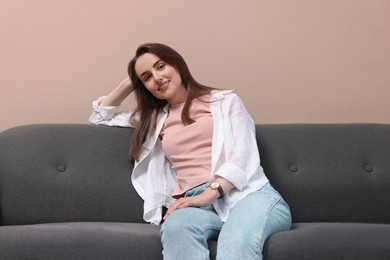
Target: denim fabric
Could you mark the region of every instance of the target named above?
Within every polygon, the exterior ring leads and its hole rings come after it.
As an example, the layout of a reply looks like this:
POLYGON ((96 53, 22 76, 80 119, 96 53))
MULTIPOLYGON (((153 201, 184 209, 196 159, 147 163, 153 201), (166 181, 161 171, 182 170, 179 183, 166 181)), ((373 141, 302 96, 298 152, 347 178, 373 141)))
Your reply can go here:
MULTIPOLYGON (((291 216, 289 208, 280 195, 268 182, 267 184, 257 191, 250 194, 236 204, 231 210, 229 217, 226 222, 222 222, 212 205, 201 208, 190 207, 174 211, 163 224, 161 230, 161 239, 163 247, 164 260, 191 259, 196 260, 209 259, 208 240, 214 240, 218 239, 217 258, 222 260, 235 259, 262 259, 262 251, 265 240, 273 233, 290 229, 291 225, 291 216)), ((194 196, 204 191, 207 187, 207 183, 188 191, 184 196, 194 196)))

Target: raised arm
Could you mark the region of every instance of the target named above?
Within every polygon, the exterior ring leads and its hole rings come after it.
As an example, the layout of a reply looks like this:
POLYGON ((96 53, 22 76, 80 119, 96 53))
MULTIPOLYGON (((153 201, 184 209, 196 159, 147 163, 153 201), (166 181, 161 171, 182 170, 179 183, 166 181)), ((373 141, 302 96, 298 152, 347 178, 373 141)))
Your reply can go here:
POLYGON ((132 113, 131 111, 125 111, 119 112, 119 107, 126 97, 130 95, 133 91, 133 86, 128 76, 116 87, 106 96, 100 98, 96 100, 92 103, 93 110, 91 116, 89 117, 89 121, 94 124, 101 124, 111 126, 132 127, 130 120, 132 113))
POLYGON ((112 90, 108 96, 104 98, 104 99, 100 104, 100 106, 104 107, 115 106, 119 106, 125 98, 133 92, 133 86, 131 81, 129 77, 127 77, 115 88, 112 90))

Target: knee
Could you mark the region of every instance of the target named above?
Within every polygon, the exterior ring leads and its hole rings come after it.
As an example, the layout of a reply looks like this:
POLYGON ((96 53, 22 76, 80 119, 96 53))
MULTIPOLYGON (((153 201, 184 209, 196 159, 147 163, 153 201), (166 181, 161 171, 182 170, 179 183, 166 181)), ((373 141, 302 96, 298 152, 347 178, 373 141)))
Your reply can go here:
POLYGON ((184 239, 187 235, 188 237, 188 233, 193 233, 194 231, 194 226, 190 224, 192 223, 189 217, 194 216, 186 209, 181 209, 174 212, 167 218, 163 224, 162 224, 160 233, 161 235, 162 240, 173 239, 179 239, 177 240, 184 239))
POLYGON ((230 234, 224 234, 218 238, 217 250, 218 254, 218 259, 261 259, 263 247, 263 244, 258 237, 253 236, 249 233, 245 233, 238 230, 237 232, 230 234))
POLYGON ((236 232, 238 233, 231 234, 229 235, 219 236, 218 241, 218 249, 221 249, 221 251, 237 251, 241 252, 250 248, 250 249, 257 250, 261 250, 258 239, 250 236, 250 234, 244 234, 240 232, 236 232))

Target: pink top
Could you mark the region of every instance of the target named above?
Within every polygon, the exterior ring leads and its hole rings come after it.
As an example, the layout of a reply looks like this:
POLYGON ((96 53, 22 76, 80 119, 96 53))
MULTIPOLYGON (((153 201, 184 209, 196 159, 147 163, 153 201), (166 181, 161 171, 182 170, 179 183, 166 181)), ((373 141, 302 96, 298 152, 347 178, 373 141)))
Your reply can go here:
POLYGON ((161 132, 162 146, 164 153, 172 165, 172 167, 176 172, 177 182, 172 196, 180 196, 186 191, 210 180, 211 176, 211 157, 213 129, 213 118, 210 110, 209 97, 208 95, 207 102, 203 102, 197 99, 193 100, 190 110, 190 116, 195 122, 189 125, 182 125, 181 115, 184 103, 176 105, 170 106, 168 116, 161 132))

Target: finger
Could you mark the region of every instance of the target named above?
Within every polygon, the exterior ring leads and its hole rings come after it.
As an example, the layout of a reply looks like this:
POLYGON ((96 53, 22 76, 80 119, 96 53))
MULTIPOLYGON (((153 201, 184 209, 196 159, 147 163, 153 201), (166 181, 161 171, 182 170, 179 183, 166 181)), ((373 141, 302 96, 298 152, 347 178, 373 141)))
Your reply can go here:
POLYGON ((166 219, 173 211, 172 210, 168 210, 165 215, 164 214, 163 220, 167 220, 166 219))
POLYGON ((181 198, 179 199, 169 207, 164 217, 163 218, 164 220, 173 212, 178 209, 180 209, 192 206, 191 199, 192 201, 193 197, 191 198, 181 198))
POLYGON ((189 207, 190 206, 190 202, 188 201, 184 201, 179 205, 178 204, 177 209, 186 208, 184 207, 189 207))
POLYGON ((179 200, 177 201, 169 207, 163 219, 165 220, 169 215, 177 209, 181 202, 179 200))

